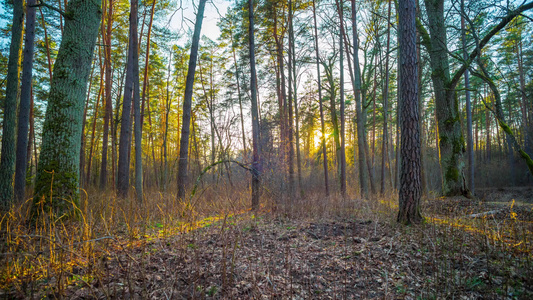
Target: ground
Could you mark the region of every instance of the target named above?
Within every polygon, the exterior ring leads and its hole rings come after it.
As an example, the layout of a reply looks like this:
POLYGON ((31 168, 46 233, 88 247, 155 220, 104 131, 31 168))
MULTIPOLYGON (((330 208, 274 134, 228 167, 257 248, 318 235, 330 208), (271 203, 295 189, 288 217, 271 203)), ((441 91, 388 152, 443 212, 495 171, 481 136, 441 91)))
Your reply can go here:
MULTIPOLYGON (((175 225, 157 223, 144 233, 105 236, 77 250, 81 260, 67 250, 55 252, 71 258, 71 263, 65 257, 64 268, 48 268, 48 274, 28 272, 16 278, 1 278, 3 291, 0 297, 15 298, 122 299, 406 299, 533 299, 533 261, 531 239, 533 215, 531 187, 517 190, 487 190, 477 201, 461 198, 436 198, 424 201, 425 224, 417 226, 402 226, 394 222, 395 212, 394 203, 381 200, 353 201, 339 205, 338 212, 318 217, 268 211, 253 214, 249 212, 236 213, 203 220, 190 230, 175 230, 175 225)), ((39 254, 28 254, 28 260, 39 254)))

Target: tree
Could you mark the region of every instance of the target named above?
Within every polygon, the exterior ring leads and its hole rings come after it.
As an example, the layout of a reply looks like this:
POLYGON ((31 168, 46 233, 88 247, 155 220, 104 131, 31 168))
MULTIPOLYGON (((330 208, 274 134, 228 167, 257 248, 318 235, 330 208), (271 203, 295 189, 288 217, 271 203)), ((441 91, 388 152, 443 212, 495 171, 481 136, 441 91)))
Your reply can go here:
POLYGON ((416 224, 421 222, 422 218, 420 211, 421 183, 420 148, 420 139, 418 103, 418 68, 416 38, 416 4, 415 0, 400 0, 398 13, 399 15, 399 43, 400 58, 399 67, 400 79, 399 94, 401 106, 401 167, 399 197, 399 210, 397 221, 404 224, 416 224))
POLYGON ((319 45, 318 38, 318 28, 317 24, 316 13, 315 0, 313 0, 313 13, 314 29, 315 51, 317 72, 318 86, 319 101, 319 105, 321 125, 321 144, 323 155, 324 180, 325 188, 325 192, 326 196, 329 196, 328 171, 328 165, 326 143, 326 137, 324 117, 321 80, 320 69, 319 45))
POLYGON ((70 210, 72 204, 77 205, 79 200, 79 182, 80 144, 84 103, 93 54, 100 23, 101 14, 100 1, 94 0, 70 0, 65 11, 66 18, 61 43, 55 64, 43 129, 42 143, 35 187, 35 203, 43 203, 47 206, 51 205, 54 211, 59 212, 70 210))
POLYGON ((251 97, 252 126, 253 136, 253 148, 252 156, 253 160, 252 167, 252 210, 257 211, 259 207, 260 186, 261 182, 260 175, 261 177, 260 147, 260 136, 259 117, 257 99, 257 80, 255 60, 254 22, 254 11, 253 0, 248 0, 249 8, 249 49, 250 61, 251 77, 250 81, 251 97))
MULTIPOLYGON (((467 130, 466 128, 467 136, 467 146, 468 168, 468 187, 471 193, 474 194, 475 186, 474 175, 474 153, 473 146, 472 123, 472 114, 470 96, 470 91, 469 72, 470 71, 466 70, 464 76, 465 94, 466 108, 467 121, 467 130)), ((465 19, 463 15, 461 17, 461 36, 463 51, 463 57, 466 62, 467 59, 466 34, 465 23, 465 19)), ((464 6, 464 0, 461 0, 461 13, 464 14, 465 13, 464 6)))
POLYGON ((188 163, 188 157, 191 115, 192 98, 196 65, 197 63, 199 42, 206 0, 200 0, 198 7, 193 35, 186 82, 184 100, 183 98, 182 119, 182 123, 180 143, 180 148, 177 180, 178 188, 177 199, 183 201, 185 200, 185 190, 187 182, 188 173, 187 169, 188 163))
POLYGON ((2 133, 2 145, 0 161, 0 204, 5 208, 10 206, 13 196, 13 174, 15 170, 15 139, 16 113, 18 98, 20 60, 22 47, 22 40, 24 13, 24 1, 14 1, 13 6, 13 22, 11 32, 11 37, 10 52, 8 62, 8 68, 6 82, 6 90, 4 102, 4 111, 2 133))
MULTIPOLYGON (((120 133, 117 187, 117 192, 119 197, 124 198, 127 196, 129 187, 129 174, 130 160, 131 138, 131 117, 132 97, 134 102, 137 101, 139 87, 138 48, 138 36, 137 32, 138 22, 138 0, 131 0, 130 15, 128 54, 126 77, 122 110, 121 125, 120 133)), ((141 162, 136 161, 136 165, 141 162)), ((134 120, 137 120, 136 115, 134 120)))
POLYGON ((421 32, 422 42, 430 56, 431 75, 435 92, 436 114, 438 123, 440 158, 443 195, 470 195, 464 181, 464 139, 462 134, 459 113, 456 101, 456 93, 455 89, 465 71, 480 54, 482 49, 487 45, 491 38, 517 16, 533 7, 533 2, 526 3, 511 11, 489 30, 470 53, 466 61, 451 75, 448 57, 446 28, 444 20, 444 0, 424 0, 428 16, 429 34, 419 21, 418 28, 421 32))
POLYGON ((345 144, 345 112, 344 89, 344 48, 343 44, 344 30, 343 7, 343 1, 341 0, 336 1, 339 16, 340 28, 339 44, 340 54, 339 69, 340 67, 340 118, 341 126, 340 133, 341 139, 340 162, 340 174, 339 178, 340 182, 340 188, 342 196, 345 197, 346 195, 346 167, 345 144))
POLYGON ((23 66, 21 94, 18 121, 16 153, 15 184, 14 183, 15 199, 19 202, 23 201, 25 194, 26 175, 28 156, 27 157, 28 139, 28 130, 30 119, 30 115, 32 80, 33 61, 34 51, 35 25, 36 13, 35 0, 28 0, 26 10, 26 27, 23 66))

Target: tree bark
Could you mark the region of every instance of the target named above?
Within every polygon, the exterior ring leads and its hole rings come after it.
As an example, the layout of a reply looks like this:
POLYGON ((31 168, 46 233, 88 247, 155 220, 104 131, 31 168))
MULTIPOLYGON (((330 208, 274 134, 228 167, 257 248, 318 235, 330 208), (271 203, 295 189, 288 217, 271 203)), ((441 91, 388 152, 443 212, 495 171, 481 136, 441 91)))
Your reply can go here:
POLYGON ((262 168, 260 158, 260 137, 259 116, 257 98, 257 79, 255 61, 255 52, 254 29, 254 7, 253 0, 248 0, 249 10, 249 48, 250 64, 251 78, 250 80, 251 94, 252 129, 253 133, 253 152, 252 175, 252 210, 256 212, 259 208, 260 187, 261 181, 261 174, 262 168))
POLYGON ((72 204, 77 205, 79 200, 79 186, 80 140, 81 136, 83 108, 89 74, 101 16, 100 1, 92 0, 70 0, 66 9, 66 14, 70 17, 65 20, 65 28, 55 64, 43 129, 42 143, 35 189, 35 203, 44 202, 47 207, 51 205, 54 211, 72 211, 72 204))
POLYGON ((185 93, 183 103, 183 110, 180 144, 180 149, 177 179, 178 188, 177 199, 181 201, 185 201, 185 192, 188 174, 188 154, 190 130, 191 114, 192 98, 195 72, 197 60, 199 42, 206 0, 200 0, 196 17, 196 21, 193 36, 188 68, 188 72, 186 80, 185 93))
POLYGON ((387 33, 387 38, 385 71, 385 76, 383 92, 383 116, 384 120, 383 127, 382 148, 381 167, 381 183, 380 192, 383 196, 385 192, 386 172, 386 159, 388 151, 388 105, 389 83, 389 59, 390 43, 391 9, 391 0, 389 0, 388 3, 387 33))
POLYGON ((399 0, 399 21, 400 79, 401 114, 401 168, 399 198, 399 211, 397 221, 403 224, 418 224, 423 220, 420 211, 421 185, 420 150, 420 142, 418 102, 418 68, 416 38, 416 5, 415 0, 399 0))
POLYGON ((15 171, 16 150, 15 145, 16 112, 17 108, 20 70, 20 61, 22 46, 23 25, 24 17, 24 1, 14 1, 13 8, 13 21, 11 29, 11 37, 10 52, 8 62, 5 97, 4 101, 2 135, 2 139, 0 163, 0 205, 7 209, 11 204, 13 200, 13 175, 15 171))
POLYGON ((22 202, 25 196, 26 176, 28 158, 27 154, 28 142, 28 130, 30 119, 30 115, 32 91, 32 75, 34 51, 35 25, 36 15, 35 0, 28 0, 26 10, 26 19, 25 40, 23 66, 21 82, 21 90, 17 133, 18 131, 17 140, 15 178, 14 188, 15 200, 18 202, 22 202))
POLYGON ((346 169, 345 146, 345 113, 344 90, 344 49, 343 42, 344 30, 343 7, 343 0, 337 0, 337 8, 339 16, 340 26, 340 35, 339 39, 340 59, 339 63, 340 73, 340 120, 341 124, 340 133, 341 139, 340 162, 340 178, 339 176, 341 194, 344 198, 346 195, 346 169))

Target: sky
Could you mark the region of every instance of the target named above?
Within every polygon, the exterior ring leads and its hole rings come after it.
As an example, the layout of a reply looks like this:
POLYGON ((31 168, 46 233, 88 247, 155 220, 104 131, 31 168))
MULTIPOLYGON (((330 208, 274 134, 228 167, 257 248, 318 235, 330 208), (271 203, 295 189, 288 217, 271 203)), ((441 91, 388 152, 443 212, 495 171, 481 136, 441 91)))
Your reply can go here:
MULTIPOLYGON (((224 16, 231 2, 227 0, 209 0, 206 4, 201 32, 201 35, 204 35, 215 41, 220 35, 220 31, 217 24, 220 18, 224 16)), ((192 31, 196 17, 197 6, 199 1, 198 0, 194 0, 194 4, 189 0, 183 0, 181 4, 183 9, 176 12, 173 16, 171 14, 170 27, 173 31, 178 31, 181 33, 186 33, 189 29, 192 31)))

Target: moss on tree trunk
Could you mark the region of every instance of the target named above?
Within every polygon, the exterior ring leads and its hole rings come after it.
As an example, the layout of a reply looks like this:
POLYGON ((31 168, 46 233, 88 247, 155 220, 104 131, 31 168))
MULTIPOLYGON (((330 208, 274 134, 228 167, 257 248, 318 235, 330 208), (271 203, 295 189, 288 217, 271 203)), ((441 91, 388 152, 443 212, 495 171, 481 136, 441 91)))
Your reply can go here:
POLYGON ((54 212, 62 213, 73 209, 73 205, 77 205, 79 201, 79 186, 80 142, 82 130, 84 103, 89 75, 101 16, 100 1, 94 0, 71 0, 66 9, 65 25, 62 40, 55 65, 43 130, 42 145, 36 182, 34 203, 42 202, 47 208, 51 206, 54 212))

